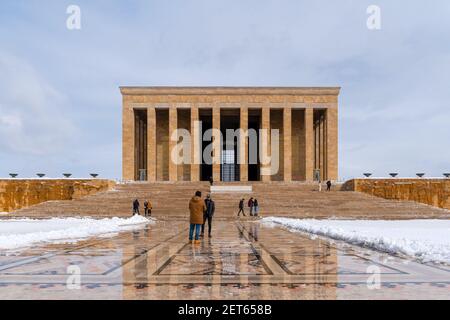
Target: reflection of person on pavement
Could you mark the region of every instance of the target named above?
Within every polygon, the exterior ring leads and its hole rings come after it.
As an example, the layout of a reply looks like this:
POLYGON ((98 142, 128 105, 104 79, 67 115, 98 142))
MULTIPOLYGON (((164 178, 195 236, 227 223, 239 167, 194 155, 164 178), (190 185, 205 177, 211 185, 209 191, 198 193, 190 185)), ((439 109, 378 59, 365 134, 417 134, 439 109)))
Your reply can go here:
POLYGON ((260 223, 252 223, 251 225, 250 232, 249 232, 252 237, 255 241, 258 241, 259 224, 260 223))

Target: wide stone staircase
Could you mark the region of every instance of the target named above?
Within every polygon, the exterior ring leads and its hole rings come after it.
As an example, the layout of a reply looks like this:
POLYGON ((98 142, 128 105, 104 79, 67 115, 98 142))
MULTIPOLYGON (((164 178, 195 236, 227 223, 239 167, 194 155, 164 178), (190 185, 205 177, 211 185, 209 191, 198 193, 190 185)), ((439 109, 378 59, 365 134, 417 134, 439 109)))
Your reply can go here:
MULTIPOLYGON (((409 201, 401 201, 387 200, 361 193, 349 191, 340 191, 340 185, 334 186, 332 191, 328 192, 324 191, 318 193, 316 184, 295 182, 290 183, 280 182, 263 183, 259 182, 240 183, 215 183, 214 186, 252 186, 252 192, 231 192, 211 193, 216 205, 216 219, 227 219, 236 217, 239 199, 243 197, 246 203, 250 196, 258 199, 261 216, 278 216, 312 218, 359 218, 382 219, 437 218, 449 218, 449 211, 409 201)), ((75 216, 109 217, 118 216, 132 216, 132 201, 137 197, 141 203, 141 214, 143 210, 143 203, 145 199, 150 200, 153 206, 153 216, 160 218, 186 218, 188 214, 188 202, 196 190, 201 190, 204 196, 211 190, 208 182, 163 182, 159 183, 131 183, 117 184, 113 190, 102 192, 76 200, 64 201, 50 201, 16 211, 9 217, 33 217, 37 218, 50 217, 75 216)), ((245 212, 248 216, 248 207, 245 212)))

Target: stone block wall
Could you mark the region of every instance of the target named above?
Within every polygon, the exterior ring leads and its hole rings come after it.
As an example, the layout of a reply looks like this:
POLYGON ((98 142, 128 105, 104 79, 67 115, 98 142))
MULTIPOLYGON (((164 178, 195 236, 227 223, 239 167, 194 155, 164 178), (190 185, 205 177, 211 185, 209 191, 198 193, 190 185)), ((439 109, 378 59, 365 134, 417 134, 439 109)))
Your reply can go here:
POLYGON ((441 208, 450 209, 450 179, 413 179, 355 179, 347 181, 343 186, 342 189, 348 191, 356 191, 365 193, 386 199, 403 200, 408 200, 426 204, 441 208))
POLYGON ((115 184, 113 180, 93 179, 5 179, 0 181, 0 212, 11 212, 26 207, 38 204, 46 201, 55 200, 70 200, 77 199, 100 192, 112 189, 115 184))

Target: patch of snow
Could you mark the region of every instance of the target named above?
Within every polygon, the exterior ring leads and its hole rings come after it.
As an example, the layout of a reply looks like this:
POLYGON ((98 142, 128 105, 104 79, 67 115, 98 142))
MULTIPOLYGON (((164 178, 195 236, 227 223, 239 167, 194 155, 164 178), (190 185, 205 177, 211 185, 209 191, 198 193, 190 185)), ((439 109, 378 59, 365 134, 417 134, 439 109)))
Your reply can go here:
POLYGON ((20 219, 0 220, 0 249, 15 249, 27 247, 36 243, 55 242, 73 242, 87 237, 118 234, 118 232, 134 230, 142 228, 146 225, 154 222, 154 219, 136 215, 129 218, 118 218, 118 217, 99 219, 85 218, 55 218, 42 220, 30 219, 20 219))
POLYGON ((427 219, 405 220, 331 220, 299 219, 276 217, 270 217, 262 219, 263 223, 270 224, 277 224, 296 230, 340 240, 394 254, 401 254, 411 256, 425 262, 437 262, 450 264, 450 220, 427 219))

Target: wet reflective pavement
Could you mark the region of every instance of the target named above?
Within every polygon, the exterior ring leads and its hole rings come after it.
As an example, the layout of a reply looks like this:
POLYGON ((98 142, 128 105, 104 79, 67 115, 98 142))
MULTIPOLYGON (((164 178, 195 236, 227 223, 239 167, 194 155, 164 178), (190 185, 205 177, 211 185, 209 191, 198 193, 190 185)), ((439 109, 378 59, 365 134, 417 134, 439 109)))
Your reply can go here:
POLYGON ((184 221, 165 220, 149 225, 143 230, 123 233, 107 238, 99 237, 71 244, 58 244, 36 247, 19 252, 1 252, 0 257, 0 299, 450 299, 450 266, 425 264, 336 241, 331 241, 282 228, 263 225, 257 221, 240 221, 230 220, 214 221, 212 239, 207 238, 197 245, 187 242, 188 226, 184 221), (75 273, 81 271, 79 278, 75 273))

